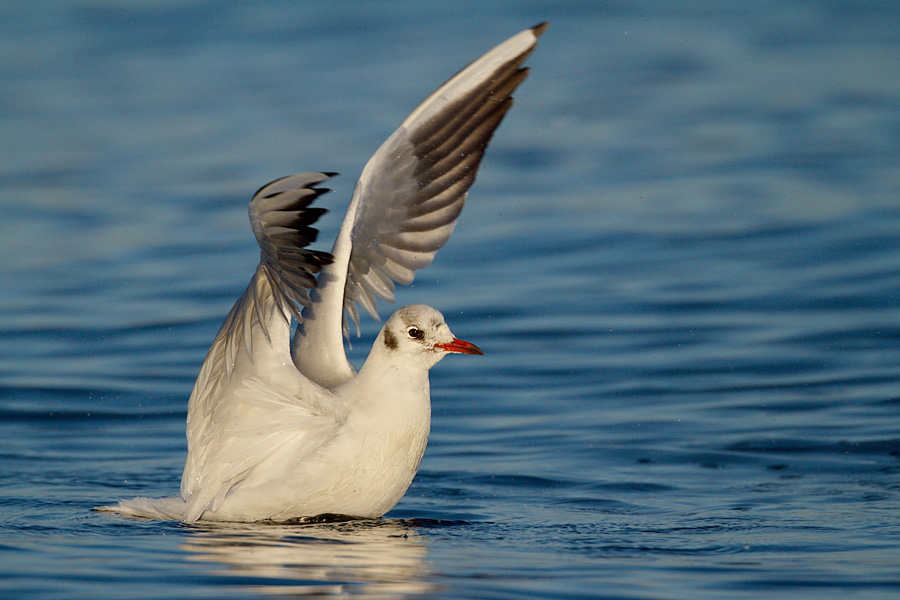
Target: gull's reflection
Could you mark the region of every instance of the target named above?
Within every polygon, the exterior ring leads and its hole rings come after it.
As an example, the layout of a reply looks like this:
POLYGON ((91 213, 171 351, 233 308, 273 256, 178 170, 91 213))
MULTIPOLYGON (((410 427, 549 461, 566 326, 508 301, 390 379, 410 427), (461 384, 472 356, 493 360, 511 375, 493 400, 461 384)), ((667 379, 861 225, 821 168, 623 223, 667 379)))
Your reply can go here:
POLYGON ((424 562, 427 551, 425 540, 408 524, 400 520, 369 520, 311 524, 208 524, 190 527, 191 534, 183 546, 191 560, 228 565, 228 574, 241 579, 237 584, 246 590, 261 593, 306 597, 348 595, 373 598, 393 598, 422 594, 435 590, 426 580, 427 571, 424 562))

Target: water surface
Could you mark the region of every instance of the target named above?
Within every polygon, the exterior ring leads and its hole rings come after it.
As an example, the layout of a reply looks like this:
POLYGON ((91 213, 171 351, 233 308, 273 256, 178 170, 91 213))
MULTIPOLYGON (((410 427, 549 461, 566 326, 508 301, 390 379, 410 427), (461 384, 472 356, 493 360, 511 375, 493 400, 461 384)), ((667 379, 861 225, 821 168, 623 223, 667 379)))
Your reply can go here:
MULTIPOLYGON (((897 347, 900 342, 900 20, 893 2, 739 2, 711 9, 703 3, 425 3, 120 3, 82 2, 6 2, 0 10, 0 149, 0 528, 0 596, 34 598, 327 596, 473 598, 883 598, 900 596, 900 382, 897 347), (449 357, 432 371, 434 431, 419 474, 402 502, 382 520, 351 523, 213 526, 124 520, 90 510, 123 497, 176 493, 184 458, 186 400, 209 343, 258 261, 245 204, 260 185, 285 174, 314 170, 339 171, 321 226, 327 249, 363 163, 418 102, 461 66, 506 37, 545 19, 552 24, 529 63, 533 72, 491 146, 453 239, 398 301, 431 304, 444 312, 455 333, 485 349, 485 357, 449 357)), ((351 355, 362 361, 378 325, 367 321, 351 355)))

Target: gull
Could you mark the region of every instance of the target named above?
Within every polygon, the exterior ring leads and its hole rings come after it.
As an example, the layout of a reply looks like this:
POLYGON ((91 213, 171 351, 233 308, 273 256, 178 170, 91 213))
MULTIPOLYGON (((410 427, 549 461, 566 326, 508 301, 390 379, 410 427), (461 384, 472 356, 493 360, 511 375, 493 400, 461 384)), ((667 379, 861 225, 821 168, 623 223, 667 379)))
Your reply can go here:
POLYGON ((511 95, 529 73, 522 65, 548 24, 544 23, 516 34, 471 63, 426 98, 385 142, 365 165, 330 253, 308 249, 319 233, 312 225, 326 211, 310 206, 326 189, 317 187, 335 173, 308 173, 281 178, 259 189, 249 204, 250 224, 260 247, 260 262, 246 290, 232 308, 206 356, 189 401, 187 423, 188 452, 178 497, 136 498, 97 509, 136 517, 184 521, 283 521, 334 515, 376 519, 392 509, 406 492, 423 457, 430 429, 430 369, 448 353, 483 354, 476 345, 456 338, 438 310, 424 305, 407 305, 389 316, 358 373, 347 359, 343 343, 353 325, 359 336, 359 307, 378 320, 377 299, 393 303, 395 284, 410 285, 417 270, 427 266, 451 235, 490 138, 513 103, 511 95))

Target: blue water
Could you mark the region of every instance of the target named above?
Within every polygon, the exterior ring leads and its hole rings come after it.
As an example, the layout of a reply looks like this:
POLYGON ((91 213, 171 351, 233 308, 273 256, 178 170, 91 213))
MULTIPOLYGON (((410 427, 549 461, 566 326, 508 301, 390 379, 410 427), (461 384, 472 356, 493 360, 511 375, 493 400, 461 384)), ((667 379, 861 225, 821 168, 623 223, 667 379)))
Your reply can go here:
MULTIPOLYGON (((268 595, 326 597, 727 599, 731 598, 900 598, 900 10, 895 2, 578 3, 500 2, 107 2, 6 1, 0 7, 0 481, 0 596, 23 598, 254 598, 268 595), (540 21, 551 20, 514 107, 493 142, 452 240, 398 301, 431 304, 443 311, 455 333, 485 349, 485 357, 449 357, 432 371, 434 431, 419 474, 402 503, 380 521, 300 526, 197 526, 126 520, 90 511, 122 497, 174 494, 183 464, 186 402, 200 363, 225 314, 248 281, 258 257, 244 212, 251 193, 268 180, 304 170, 339 171, 322 225, 323 248, 332 239, 362 164, 414 106, 445 78, 500 40, 540 21)), ((368 321, 351 354, 361 361, 378 327, 368 321)))

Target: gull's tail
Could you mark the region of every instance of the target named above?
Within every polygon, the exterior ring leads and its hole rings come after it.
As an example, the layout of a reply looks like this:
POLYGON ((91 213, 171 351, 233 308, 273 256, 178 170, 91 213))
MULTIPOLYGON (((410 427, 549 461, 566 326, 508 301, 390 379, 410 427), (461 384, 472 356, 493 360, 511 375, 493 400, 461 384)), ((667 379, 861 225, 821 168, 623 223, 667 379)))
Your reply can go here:
POLYGON ((112 513, 123 516, 148 519, 183 521, 186 513, 186 504, 180 496, 160 498, 137 497, 129 500, 124 500, 115 505, 102 506, 94 509, 95 511, 112 513))

